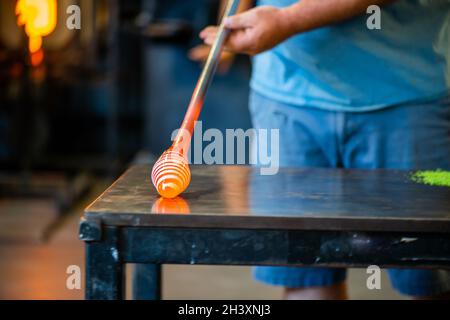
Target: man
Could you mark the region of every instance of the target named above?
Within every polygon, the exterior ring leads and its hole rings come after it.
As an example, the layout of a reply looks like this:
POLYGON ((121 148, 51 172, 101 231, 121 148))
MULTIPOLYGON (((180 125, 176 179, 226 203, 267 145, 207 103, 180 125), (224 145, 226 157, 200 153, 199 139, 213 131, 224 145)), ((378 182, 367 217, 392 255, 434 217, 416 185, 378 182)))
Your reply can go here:
MULTIPOLYGON (((225 47, 229 52, 253 55, 250 107, 254 126, 258 128, 280 128, 280 165, 285 166, 361 168, 450 169, 450 0, 300 0, 260 0, 252 10, 247 0, 241 7, 242 12, 226 20, 226 27, 232 31, 225 47), (381 29, 368 29, 366 9, 372 5, 381 6, 381 29)), ((346 299, 345 269, 328 269, 273 267, 257 267, 255 271, 255 278, 268 284, 285 286, 286 299, 346 299)), ((418 298, 443 297, 450 291, 450 272, 442 270, 388 270, 392 285, 401 293, 418 298)), ((207 45, 212 45, 218 28, 211 25, 199 34, 207 45)), ((202 59, 199 49, 192 53, 193 58, 202 59)))

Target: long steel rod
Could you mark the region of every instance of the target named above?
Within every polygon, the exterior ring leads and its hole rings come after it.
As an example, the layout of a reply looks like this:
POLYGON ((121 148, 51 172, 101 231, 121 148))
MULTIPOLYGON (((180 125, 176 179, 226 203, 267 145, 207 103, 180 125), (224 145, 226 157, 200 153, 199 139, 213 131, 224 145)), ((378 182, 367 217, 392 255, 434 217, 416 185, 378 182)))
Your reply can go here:
POLYGON ((234 14, 238 6, 239 0, 229 0, 225 9, 222 21, 219 27, 217 35, 194 91, 184 119, 179 131, 171 147, 163 153, 153 167, 152 172, 152 181, 158 192, 162 196, 166 198, 174 198, 184 191, 188 186, 191 180, 188 158, 188 151, 196 122, 200 114, 203 104, 204 98, 217 66, 218 61, 222 51, 224 43, 228 35, 229 31, 225 28, 224 23, 225 18, 234 14))
MULTIPOLYGON (((189 106, 182 124, 180 128, 180 132, 174 142, 174 146, 175 146, 182 142, 183 130, 186 134, 186 130, 191 136, 193 133, 195 122, 198 118, 201 110, 206 93, 216 70, 220 56, 222 52, 225 41, 230 31, 224 26, 224 19, 236 13, 239 4, 239 0, 229 0, 225 8, 222 20, 218 28, 218 32, 200 76, 192 96, 189 106)), ((183 149, 187 147, 184 144, 183 149)))

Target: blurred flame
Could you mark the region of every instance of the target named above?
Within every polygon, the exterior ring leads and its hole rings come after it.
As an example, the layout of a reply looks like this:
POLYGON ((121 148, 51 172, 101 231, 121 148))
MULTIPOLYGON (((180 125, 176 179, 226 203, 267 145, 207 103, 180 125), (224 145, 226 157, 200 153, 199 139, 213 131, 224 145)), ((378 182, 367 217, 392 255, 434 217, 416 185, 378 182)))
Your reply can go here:
POLYGON ((29 39, 29 45, 28 45, 31 57, 31 62, 33 66, 37 66, 42 63, 44 56, 42 49, 42 38, 49 35, 55 30, 57 22, 57 0, 18 0, 16 6, 17 24, 20 26, 25 26, 25 31, 29 39))
POLYGON ((31 53, 31 57, 30 58, 32 66, 38 66, 43 62, 44 58, 44 53, 42 49, 39 49, 38 51, 31 53))

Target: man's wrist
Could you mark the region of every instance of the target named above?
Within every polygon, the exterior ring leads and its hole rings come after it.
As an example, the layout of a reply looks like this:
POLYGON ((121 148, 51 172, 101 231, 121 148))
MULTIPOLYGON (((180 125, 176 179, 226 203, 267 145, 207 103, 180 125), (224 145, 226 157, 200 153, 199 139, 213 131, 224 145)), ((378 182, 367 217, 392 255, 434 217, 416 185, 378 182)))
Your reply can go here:
POLYGON ((304 27, 300 18, 299 17, 299 10, 301 10, 299 7, 299 2, 290 6, 280 9, 279 14, 280 27, 284 35, 288 38, 304 31, 304 27))

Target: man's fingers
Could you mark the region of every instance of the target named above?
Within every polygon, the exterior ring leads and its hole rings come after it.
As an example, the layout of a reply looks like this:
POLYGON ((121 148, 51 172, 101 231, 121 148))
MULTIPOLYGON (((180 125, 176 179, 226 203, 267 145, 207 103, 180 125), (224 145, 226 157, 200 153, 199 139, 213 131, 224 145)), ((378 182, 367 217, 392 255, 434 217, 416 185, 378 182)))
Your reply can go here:
POLYGON ((231 29, 241 29, 246 28, 252 26, 252 19, 253 15, 251 11, 247 11, 247 12, 242 13, 234 15, 235 16, 228 17, 224 20, 224 24, 226 28, 231 29))
POLYGON ((203 39, 205 44, 210 45, 208 46, 212 46, 215 40, 215 36, 214 35, 212 36, 207 36, 207 37, 203 39))
POLYGON ((191 60, 198 61, 205 61, 210 51, 210 47, 204 45, 200 45, 198 46, 193 48, 189 51, 188 55, 191 60))
MULTIPOLYGON (((233 31, 228 38, 225 44, 224 45, 224 49, 231 52, 238 53, 248 53, 250 44, 246 35, 244 31, 233 31)), ((212 34, 203 39, 205 44, 212 46, 214 42, 216 37, 215 34, 212 34)))
POLYGON ((202 39, 206 38, 209 34, 214 33, 214 34, 217 33, 218 27, 214 26, 209 26, 207 27, 201 31, 199 35, 202 39))

